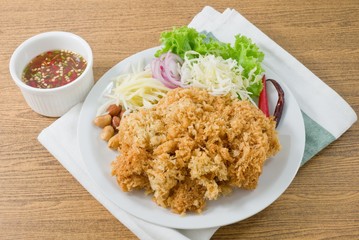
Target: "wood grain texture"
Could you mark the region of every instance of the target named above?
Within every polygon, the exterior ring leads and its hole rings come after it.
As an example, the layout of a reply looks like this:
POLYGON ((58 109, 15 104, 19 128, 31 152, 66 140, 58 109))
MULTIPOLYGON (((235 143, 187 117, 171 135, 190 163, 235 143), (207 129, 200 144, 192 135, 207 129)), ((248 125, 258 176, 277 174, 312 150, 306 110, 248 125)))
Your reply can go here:
MULTIPOLYGON (((96 80, 119 61, 141 50, 158 45, 159 33, 174 26, 186 25, 205 5, 210 5, 221 11, 229 7, 237 9, 243 15, 310 69, 345 99, 358 114, 359 110, 359 14, 359 4, 358 0, 274 1, 261 0, 221 1, 170 1, 166 0, 148 1, 133 0, 77 1, 36 1, 4 0, 0 5, 0 164, 0 239, 137 239, 134 235, 118 221, 81 186, 37 141, 38 133, 56 119, 43 117, 30 110, 18 89, 11 79, 8 69, 9 59, 15 48, 24 40, 38 33, 53 30, 62 30, 76 33, 86 39, 92 47, 94 56, 94 73, 96 80)), ((248 219, 219 229, 211 239, 359 239, 359 125, 355 124, 344 135, 321 152, 302 168, 287 191, 267 209, 248 219)))

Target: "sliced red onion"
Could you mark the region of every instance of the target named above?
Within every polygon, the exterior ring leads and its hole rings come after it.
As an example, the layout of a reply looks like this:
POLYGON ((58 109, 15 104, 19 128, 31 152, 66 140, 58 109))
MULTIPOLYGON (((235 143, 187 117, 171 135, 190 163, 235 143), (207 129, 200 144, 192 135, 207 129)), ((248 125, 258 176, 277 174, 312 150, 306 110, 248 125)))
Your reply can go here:
POLYGON ((155 58, 151 63, 151 69, 153 78, 160 80, 165 86, 172 89, 178 87, 175 85, 171 84, 168 80, 163 77, 163 64, 160 58, 155 58))
POLYGON ((164 60, 164 68, 167 78, 171 83, 176 85, 179 86, 181 85, 180 81, 181 77, 180 72, 180 64, 183 64, 183 60, 177 55, 170 52, 168 52, 165 57, 164 60))
POLYGON ((160 59, 159 58, 155 58, 151 63, 151 67, 152 75, 153 77, 159 80, 162 80, 159 78, 163 77, 161 75, 160 63, 160 59))
POLYGON ((175 88, 182 85, 180 79, 181 79, 180 70, 180 66, 183 62, 183 60, 177 55, 170 52, 163 54, 158 58, 154 59, 151 64, 151 68, 153 77, 159 80, 166 86, 170 88, 175 88))

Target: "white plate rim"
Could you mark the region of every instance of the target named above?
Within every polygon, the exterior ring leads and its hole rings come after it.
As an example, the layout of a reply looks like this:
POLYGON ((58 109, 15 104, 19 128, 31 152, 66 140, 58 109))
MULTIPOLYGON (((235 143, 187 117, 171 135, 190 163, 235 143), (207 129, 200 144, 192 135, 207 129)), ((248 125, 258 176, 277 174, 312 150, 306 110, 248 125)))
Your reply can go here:
MULTIPOLYGON (((130 200, 140 198, 141 194, 143 199, 145 193, 123 193, 117 185, 117 192, 113 193, 114 188, 105 186, 100 183, 104 181, 104 176, 100 174, 97 168, 96 161, 100 161, 92 156, 89 151, 94 151, 95 147, 90 146, 88 141, 94 138, 99 139, 99 135, 100 129, 95 130, 95 133, 87 130, 95 128, 92 122, 93 118, 88 119, 90 115, 94 113, 94 105, 99 104, 100 96, 115 76, 125 69, 129 63, 134 63, 145 56, 149 56, 155 52, 160 47, 155 47, 137 53, 121 61, 105 73, 96 83, 88 95, 84 102, 79 116, 78 133, 78 142, 81 154, 90 176, 105 196, 123 210, 141 219, 155 224, 178 229, 197 229, 223 226, 243 220, 263 210, 281 196, 283 192, 287 189, 294 178, 299 168, 304 153, 305 139, 305 131, 303 119, 298 105, 292 94, 273 70, 270 77, 274 78, 280 82, 286 94, 286 105, 290 101, 291 108, 287 110, 295 113, 294 124, 298 130, 295 131, 297 144, 288 151, 294 151, 297 155, 295 156, 296 160, 292 162, 290 167, 286 161, 286 166, 290 171, 285 178, 285 182, 281 182, 275 181, 276 186, 278 185, 280 189, 275 189, 275 195, 267 197, 260 202, 260 206, 252 206, 250 203, 245 209, 245 215, 240 212, 238 216, 236 209, 229 211, 221 206, 216 206, 215 202, 223 201, 225 204, 230 197, 223 197, 218 200, 210 202, 202 214, 190 214, 182 216, 172 213, 168 210, 154 204, 150 207, 137 206, 130 200), (214 212, 211 205, 215 205, 219 210, 214 212)), ((112 184, 114 177, 106 176, 111 179, 105 180, 112 184)), ((280 129, 286 119, 282 119, 278 129, 280 129)), ((102 149, 106 144, 94 144, 102 149)), ((266 172, 266 163, 262 175, 266 172)), ((245 196, 252 194, 246 192, 245 196)), ((108 165, 108 171, 110 171, 110 165, 108 165)), ((274 98, 269 100, 274 102, 274 98)), ((262 184, 260 181, 258 187, 262 184)), ((275 156, 274 159, 269 165, 275 160, 275 156)), ((233 195, 238 193, 236 191, 233 195)))

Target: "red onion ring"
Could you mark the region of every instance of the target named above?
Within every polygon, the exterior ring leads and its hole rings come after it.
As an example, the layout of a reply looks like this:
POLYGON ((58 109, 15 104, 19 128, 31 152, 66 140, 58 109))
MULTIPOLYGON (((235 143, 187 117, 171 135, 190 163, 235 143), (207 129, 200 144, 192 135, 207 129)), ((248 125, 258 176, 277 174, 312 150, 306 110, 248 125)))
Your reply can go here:
POLYGON ((151 63, 151 68, 153 77, 159 80, 166 86, 172 89, 182 85, 180 81, 181 77, 179 69, 180 69, 180 64, 182 64, 183 60, 177 55, 170 52, 163 54, 158 58, 154 59, 151 63))
POLYGON ((172 89, 178 87, 172 84, 163 77, 163 65, 161 60, 159 59, 161 58, 155 58, 151 63, 151 69, 153 78, 157 79, 167 87, 172 89))
POLYGON ((180 81, 181 77, 179 69, 180 68, 179 64, 183 64, 183 60, 177 55, 170 52, 168 52, 165 57, 164 60, 164 69, 168 80, 173 84, 179 86, 181 85, 180 81))

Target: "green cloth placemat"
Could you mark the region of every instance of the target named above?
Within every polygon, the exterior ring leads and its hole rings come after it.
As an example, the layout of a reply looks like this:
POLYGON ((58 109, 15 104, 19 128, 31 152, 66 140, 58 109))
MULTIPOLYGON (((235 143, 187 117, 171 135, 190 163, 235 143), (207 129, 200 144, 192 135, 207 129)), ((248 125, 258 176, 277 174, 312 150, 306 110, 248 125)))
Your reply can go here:
POLYGON ((303 118, 305 127, 305 133, 306 131, 305 138, 305 148, 303 158, 301 164, 302 165, 303 165, 314 156, 328 145, 335 140, 335 137, 312 119, 302 111, 303 118))

